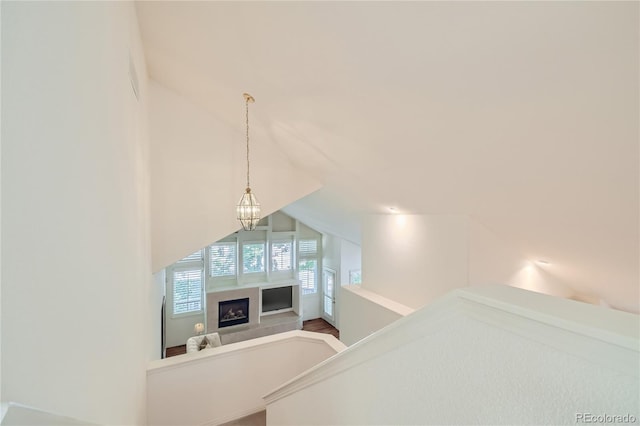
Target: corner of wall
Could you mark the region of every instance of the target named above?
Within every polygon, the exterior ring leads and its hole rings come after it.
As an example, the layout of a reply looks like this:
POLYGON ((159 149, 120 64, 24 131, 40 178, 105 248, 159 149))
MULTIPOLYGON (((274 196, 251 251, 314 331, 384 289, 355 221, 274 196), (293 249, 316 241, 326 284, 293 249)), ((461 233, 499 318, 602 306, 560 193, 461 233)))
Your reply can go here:
POLYGON ((468 281, 468 244, 467 217, 458 215, 415 215, 394 214, 392 215, 369 215, 364 218, 362 240, 362 262, 363 288, 413 308, 419 308, 452 289, 466 286, 468 281))
POLYGON ((575 292, 570 286, 539 267, 525 256, 518 248, 509 243, 475 220, 471 219, 469 230, 470 247, 469 258, 469 285, 474 286, 478 285, 499 284, 512 286, 564 298, 572 297, 575 292))

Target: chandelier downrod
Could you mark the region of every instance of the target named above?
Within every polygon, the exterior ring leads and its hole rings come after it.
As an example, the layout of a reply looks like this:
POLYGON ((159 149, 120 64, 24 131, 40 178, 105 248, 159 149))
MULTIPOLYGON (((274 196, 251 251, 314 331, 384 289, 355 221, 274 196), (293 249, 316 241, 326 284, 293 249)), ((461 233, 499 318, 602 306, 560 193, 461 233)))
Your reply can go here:
POLYGON ((254 103, 255 99, 251 95, 247 93, 242 93, 245 100, 246 124, 246 145, 247 167, 247 189, 251 188, 250 187, 250 155, 249 134, 249 114, 248 109, 249 103, 254 103))

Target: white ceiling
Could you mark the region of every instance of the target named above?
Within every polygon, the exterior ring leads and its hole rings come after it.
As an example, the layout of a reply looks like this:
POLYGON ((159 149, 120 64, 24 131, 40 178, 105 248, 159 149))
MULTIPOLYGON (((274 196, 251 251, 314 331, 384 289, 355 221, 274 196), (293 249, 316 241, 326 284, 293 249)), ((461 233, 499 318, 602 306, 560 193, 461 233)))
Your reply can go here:
POLYGON ((401 212, 430 214, 445 213, 468 214, 533 259, 550 259, 550 272, 568 283, 577 291, 605 298, 611 305, 638 312, 639 164, 638 3, 594 2, 275 2, 141 2, 137 6, 150 77, 182 94, 240 130, 244 124, 242 92, 248 91, 257 99, 252 108, 253 144, 268 136, 288 153, 291 161, 325 183, 325 189, 311 198, 310 208, 332 228, 350 228, 361 213, 386 213, 387 206, 397 206, 401 212), (347 227, 338 221, 348 215, 347 227), (336 215, 335 206, 345 211, 336 215))

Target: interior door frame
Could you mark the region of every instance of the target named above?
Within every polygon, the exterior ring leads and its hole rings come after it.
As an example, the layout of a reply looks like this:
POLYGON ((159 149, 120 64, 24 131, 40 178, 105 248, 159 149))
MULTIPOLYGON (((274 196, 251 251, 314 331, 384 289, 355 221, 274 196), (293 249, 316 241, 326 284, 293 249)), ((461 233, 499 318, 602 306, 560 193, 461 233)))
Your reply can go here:
POLYGON ((321 315, 323 319, 335 327, 337 315, 336 309, 337 277, 337 271, 331 268, 323 267, 322 271, 321 282, 322 287, 321 308, 321 315), (327 316, 325 310, 325 298, 327 297, 326 292, 326 282, 325 280, 328 273, 333 274, 333 283, 332 306, 332 316, 330 317, 327 316))

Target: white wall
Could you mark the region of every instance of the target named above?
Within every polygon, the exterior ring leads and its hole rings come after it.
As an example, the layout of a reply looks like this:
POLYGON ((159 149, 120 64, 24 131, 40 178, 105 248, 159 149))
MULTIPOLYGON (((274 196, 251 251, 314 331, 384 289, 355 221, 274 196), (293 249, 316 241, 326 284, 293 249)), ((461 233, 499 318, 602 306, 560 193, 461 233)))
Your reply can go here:
POLYGON ((287 425, 422 424, 576 424, 576 413, 620 415, 629 414, 640 420, 640 369, 638 358, 640 317, 635 315, 502 286, 486 289, 477 288, 461 289, 398 321, 373 336, 350 347, 314 370, 306 373, 267 397, 267 418, 269 424, 287 425))
MULTIPOLYGON (((2 137, 0 137, 0 384, 2 383, 2 307, 2 300, 1 298, 2 292, 2 225, 1 227, 2 219, 2 176, 2 137)), ((2 7, 0 4, 0 58, 2 58, 2 7)), ((2 133, 2 102, 0 101, 0 136, 2 133)), ((2 386, 0 385, 0 401, 4 401, 2 397, 2 386)), ((2 81, 2 67, 0 64, 0 81, 2 81)), ((2 84, 0 83, 0 98, 1 99, 2 84)))
POLYGON ((361 270, 362 266, 362 250, 360 246, 346 240, 341 240, 341 260, 340 279, 341 285, 348 285, 350 282, 350 271, 361 270))
POLYGON ((329 234, 323 233, 322 236, 323 262, 324 267, 332 269, 336 271, 336 279, 339 286, 340 284, 341 276, 339 275, 341 266, 341 238, 329 234))
MULTIPOLYGON (((324 267, 332 269, 336 272, 334 316, 332 323, 336 328, 340 330, 341 316, 341 302, 342 293, 339 287, 349 284, 349 271, 361 269, 361 251, 360 246, 331 234, 323 233, 323 263, 324 267)), ((321 315, 323 312, 323 294, 322 292, 320 305, 321 315)))
POLYGON ((529 259, 515 247, 505 242, 488 229, 476 221, 465 216, 445 215, 432 216, 426 215, 371 215, 364 221, 362 258, 363 270, 363 288, 412 307, 419 307, 454 288, 470 285, 504 284, 564 298, 576 297, 586 299, 588 295, 577 295, 571 287, 555 278, 544 269, 544 265, 537 265, 534 259, 529 259))
POLYGON ((75 419, 68 417, 46 412, 21 405, 12 403, 8 403, 2 405, 3 415, 0 419, 0 424, 7 425, 36 425, 59 426, 91 426, 95 424, 75 419))
POLYGON ((133 4, 129 3, 46 3, 2 2, 2 266, 2 398, 59 414, 101 424, 145 424, 145 370, 152 345, 150 322, 151 265, 149 252, 148 169, 145 108, 146 74, 133 4), (129 56, 137 67, 141 98, 137 102, 129 77, 129 56))
MULTIPOLYGON (((566 284, 555 278, 532 260, 527 258, 516 248, 504 242, 488 229, 474 220, 465 216, 451 215, 372 215, 365 218, 363 229, 362 264, 363 289, 413 308, 424 306, 450 290, 461 287, 494 284, 509 285, 564 298, 572 298, 598 304, 600 299, 590 299, 588 295, 578 295, 566 284)), ((342 302, 339 312, 351 312, 358 308, 350 305, 354 298, 342 302)), ((375 311, 370 315, 358 317, 357 321, 372 324, 377 323, 375 311)), ((354 261, 358 254, 352 248, 354 261)), ((347 327, 358 329, 357 323, 347 327)), ((347 325, 340 323, 341 332, 347 325)), ((362 337, 364 331, 354 334, 362 337)), ((344 253, 350 253, 347 245, 344 253)), ((369 332, 376 330, 371 325, 369 332)))
MULTIPOLYGON (((348 285, 350 282, 350 271, 361 270, 362 261, 361 258, 361 250, 360 246, 343 239, 340 242, 340 255, 341 257, 340 268, 338 272, 340 286, 348 285)), ((343 293, 340 288, 336 288, 336 328, 341 331, 342 315, 341 316, 342 297, 343 293)))
POLYGON ((319 318, 321 317, 320 302, 320 297, 319 292, 315 294, 311 294, 303 295, 303 321, 319 318))
POLYGON ((166 348, 185 345, 188 338, 195 335, 194 328, 195 324, 200 323, 206 324, 204 313, 197 313, 197 314, 172 317, 172 309, 170 297, 167 297, 167 315, 166 319, 167 331, 167 335, 166 348))
MULTIPOLYGON (((242 94, 238 92, 238 103, 227 107, 238 110, 237 126, 231 127, 203 109, 189 102, 182 96, 152 81, 150 87, 151 168, 152 180, 152 242, 153 270, 156 271, 169 265, 201 248, 234 232, 240 227, 235 215, 235 207, 246 186, 246 166, 244 130, 244 104, 242 94)), ((320 187, 318 183, 301 170, 294 168, 279 147, 268 139, 251 138, 251 187, 261 204, 263 217, 320 187)), ((260 107, 259 100, 250 107, 250 114, 260 107)))
POLYGON ((220 424, 264 409, 263 395, 340 351, 345 347, 332 336, 299 331, 294 331, 228 345, 153 362, 148 371, 148 409, 150 425, 189 425, 220 424))
POLYGON ((322 234, 300 222, 298 222, 298 236, 300 239, 305 238, 310 239, 315 237, 318 241, 318 247, 320 251, 318 265, 318 277, 317 275, 318 291, 314 294, 307 294, 302 296, 303 306, 303 320, 308 320, 321 317, 321 309, 320 305, 322 289, 322 272, 323 264, 322 241, 322 234))
POLYGON ((468 257, 467 218, 463 216, 387 215, 371 215, 364 218, 362 241, 362 288, 413 308, 418 308, 453 289, 467 285, 468 275, 468 257))
POLYGON ((474 220, 469 220, 469 285, 505 284, 555 296, 569 298, 576 294, 567 284, 560 281, 544 271, 543 266, 537 265, 534 260, 526 258, 517 248, 510 245, 501 239, 488 229, 474 220))

